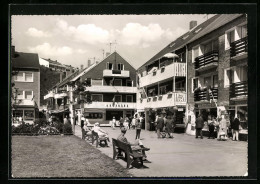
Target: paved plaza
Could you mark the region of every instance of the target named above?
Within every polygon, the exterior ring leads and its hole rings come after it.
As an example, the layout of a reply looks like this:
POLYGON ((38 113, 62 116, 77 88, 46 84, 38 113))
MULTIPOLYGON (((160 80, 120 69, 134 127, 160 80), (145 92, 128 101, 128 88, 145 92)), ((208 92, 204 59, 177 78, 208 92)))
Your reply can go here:
MULTIPOLYGON (((247 142, 243 141, 238 142, 230 140, 224 141, 218 141, 215 139, 207 139, 207 136, 202 139, 195 139, 195 137, 183 133, 179 134, 175 133, 173 139, 158 139, 156 133, 151 131, 141 130, 141 140, 145 146, 151 148, 151 150, 147 152, 147 160, 150 162, 144 162, 144 168, 133 168, 129 169, 130 173, 137 177, 177 177, 208 176, 243 176, 247 171, 247 142)), ((101 128, 108 132, 110 138, 117 138, 120 133, 119 126, 114 130, 109 127, 103 127, 101 128)), ((113 149, 111 141, 108 147, 99 147, 98 149, 105 154, 112 158, 113 154, 113 149)), ((125 136, 131 143, 135 138, 135 130, 128 130, 125 136)), ((76 136, 81 137, 81 130, 79 126, 76 126, 76 136)), ((123 166, 126 167, 126 161, 119 159, 115 161, 123 166)))

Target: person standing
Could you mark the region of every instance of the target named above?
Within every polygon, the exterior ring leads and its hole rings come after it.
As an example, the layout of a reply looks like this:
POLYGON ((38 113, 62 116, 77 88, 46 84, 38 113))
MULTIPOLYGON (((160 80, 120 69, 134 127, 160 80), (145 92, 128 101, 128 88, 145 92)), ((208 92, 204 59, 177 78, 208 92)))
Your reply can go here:
POLYGON ((227 139, 227 122, 224 115, 222 115, 221 118, 221 120, 219 124, 219 132, 218 139, 219 141, 221 137, 224 136, 224 139, 227 139))
POLYGON ((198 117, 195 122, 196 130, 196 137, 194 138, 198 138, 198 135, 200 135, 201 139, 203 139, 202 130, 202 129, 204 125, 204 121, 202 117, 201 118, 201 114, 199 114, 198 117))
POLYGON ((132 123, 131 124, 133 129, 135 129, 136 122, 137 120, 135 115, 132 120, 132 123))
POLYGON ((115 129, 116 121, 115 117, 113 117, 111 125, 112 129, 115 129))
POLYGON ((140 119, 137 120, 136 129, 136 138, 134 139, 140 139, 140 135, 141 131, 142 123, 140 120, 140 119))
POLYGON ((240 122, 237 116, 238 115, 236 115, 234 120, 232 124, 234 125, 231 125, 233 132, 233 141, 239 141, 239 128, 240 122))
POLYGON ((166 120, 165 129, 166 136, 168 136, 168 138, 173 138, 172 134, 173 132, 173 128, 174 124, 173 126, 173 120, 170 115, 168 115, 166 120))
POLYGON ((213 138, 214 140, 215 136, 214 138, 214 132, 215 126, 214 125, 213 118, 210 116, 208 119, 208 125, 209 131, 209 135, 208 139, 213 138))
POLYGON ((164 120, 161 116, 163 115, 159 114, 157 121, 157 127, 156 125, 157 133, 157 137, 160 138, 161 138, 161 132, 163 128, 164 124, 164 120))

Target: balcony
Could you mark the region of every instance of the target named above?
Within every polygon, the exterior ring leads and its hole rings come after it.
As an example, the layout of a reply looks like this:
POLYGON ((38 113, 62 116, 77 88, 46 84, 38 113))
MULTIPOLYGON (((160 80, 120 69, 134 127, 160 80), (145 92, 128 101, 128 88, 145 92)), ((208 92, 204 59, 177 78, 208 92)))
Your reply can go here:
POLYGON ((58 93, 54 95, 54 98, 57 99, 63 98, 68 96, 68 94, 64 92, 62 93, 58 93))
POLYGON ((35 101, 34 100, 24 99, 19 99, 17 103, 16 104, 16 105, 21 106, 35 106, 35 101))
POLYGON ((140 87, 143 87, 151 84, 156 83, 163 80, 170 78, 174 76, 186 76, 186 64, 184 63, 174 63, 169 65, 168 65, 162 68, 150 73, 145 76, 140 78, 139 83, 140 87))
POLYGON ((218 66, 218 51, 212 51, 210 52, 205 54, 201 56, 195 58, 195 64, 194 62, 195 70, 198 71, 202 71, 204 70, 213 68, 218 66))
POLYGON ((86 87, 85 91, 93 92, 112 93, 117 93, 115 92, 124 93, 137 93, 137 87, 120 86, 92 86, 90 87, 86 87))
POLYGON ((138 100, 138 109, 153 108, 157 108, 175 106, 185 106, 186 104, 186 93, 184 92, 168 92, 170 93, 151 97, 143 98, 142 100, 138 100))
POLYGON ((112 70, 106 69, 104 70, 103 71, 103 77, 121 77, 126 78, 130 77, 130 72, 126 70, 112 70))
POLYGON ((91 108, 108 109, 136 109, 136 103, 126 102, 115 102, 113 105, 113 102, 93 102, 89 104, 84 103, 84 108, 91 108))
MULTIPOLYGON (((205 88, 206 89, 201 89, 194 92, 194 101, 197 102, 208 102, 207 97, 207 89, 205 88)), ((214 96, 214 100, 216 100, 218 99, 218 88, 211 88, 212 94, 211 93, 209 94, 210 98, 210 101, 211 99, 212 101, 214 96), (212 95, 213 93, 213 96, 212 95)))
POLYGON ((44 100, 48 99, 49 98, 53 98, 54 97, 54 93, 52 91, 50 92, 46 95, 44 96, 44 100))
POLYGON ((244 82, 235 83, 231 84, 230 87, 230 100, 237 101, 242 100, 246 100, 248 96, 248 85, 247 81, 242 81, 244 82))
POLYGON ((247 37, 245 37, 241 39, 231 43, 230 46, 230 57, 234 60, 238 60, 243 59, 247 57, 248 47, 248 41, 247 37))

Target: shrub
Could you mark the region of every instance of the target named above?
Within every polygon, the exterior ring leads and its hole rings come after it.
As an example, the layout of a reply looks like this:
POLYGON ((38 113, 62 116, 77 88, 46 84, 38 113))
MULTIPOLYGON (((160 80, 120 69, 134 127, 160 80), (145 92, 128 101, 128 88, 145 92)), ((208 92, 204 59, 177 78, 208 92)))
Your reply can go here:
POLYGON ((29 135, 37 135, 40 128, 39 126, 35 125, 28 124, 23 122, 22 124, 17 127, 13 126, 12 127, 12 134, 29 135))
POLYGON ((64 134, 68 134, 71 135, 72 133, 72 127, 70 123, 65 123, 64 125, 63 132, 64 134))

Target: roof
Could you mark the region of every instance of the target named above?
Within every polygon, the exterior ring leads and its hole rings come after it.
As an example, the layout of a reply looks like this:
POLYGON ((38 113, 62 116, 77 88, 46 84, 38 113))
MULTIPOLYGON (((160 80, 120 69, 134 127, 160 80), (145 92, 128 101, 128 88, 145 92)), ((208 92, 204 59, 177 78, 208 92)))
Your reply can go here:
POLYGON ((233 20, 242 15, 243 14, 219 14, 210 18, 204 22, 199 25, 198 25, 184 34, 173 41, 164 48, 158 53, 138 68, 139 69, 142 67, 159 59, 169 52, 172 52, 183 47, 187 44, 207 34, 220 27, 233 20))
POLYGON ((38 54, 36 53, 27 53, 19 52, 15 52, 15 57, 12 57, 12 67, 15 68, 26 68, 39 69, 40 67, 38 56, 38 54))
POLYGON ((86 68, 82 71, 75 77, 72 79, 71 80, 71 81, 75 81, 85 74, 86 73, 96 66, 98 63, 95 63, 89 67, 86 68))
POLYGON ((57 59, 56 61, 49 59, 42 58, 42 59, 47 61, 52 64, 64 66, 64 65, 58 62, 57 63, 57 59))
POLYGON ((57 84, 55 86, 59 87, 63 85, 64 85, 74 77, 79 74, 79 70, 76 71, 70 75, 65 78, 64 80, 57 84))

